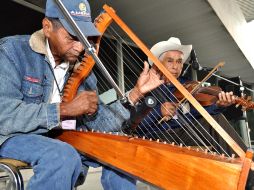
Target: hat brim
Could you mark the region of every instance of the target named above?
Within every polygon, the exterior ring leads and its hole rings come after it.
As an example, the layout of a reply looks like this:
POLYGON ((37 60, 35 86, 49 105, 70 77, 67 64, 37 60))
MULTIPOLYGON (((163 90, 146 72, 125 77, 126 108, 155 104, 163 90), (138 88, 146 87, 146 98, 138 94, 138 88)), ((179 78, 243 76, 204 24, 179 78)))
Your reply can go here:
MULTIPOLYGON (((75 21, 80 30, 81 30, 86 37, 93 36, 100 36, 101 34, 96 28, 92 22, 76 21, 75 21)), ((76 36, 77 36, 76 32, 74 32, 74 31, 70 26, 68 22, 64 19, 61 19, 60 17, 60 22, 62 23, 64 27, 71 35, 76 36)))
MULTIPOLYGON (((192 49, 192 45, 181 45, 173 43, 169 43, 168 41, 164 41, 156 44, 151 48, 151 52, 154 53, 152 54, 158 58, 164 53, 168 51, 178 51, 182 52, 184 56, 183 58, 183 62, 184 64, 190 55, 192 49)), ((148 61, 149 62, 151 66, 153 63, 149 58, 148 61)))

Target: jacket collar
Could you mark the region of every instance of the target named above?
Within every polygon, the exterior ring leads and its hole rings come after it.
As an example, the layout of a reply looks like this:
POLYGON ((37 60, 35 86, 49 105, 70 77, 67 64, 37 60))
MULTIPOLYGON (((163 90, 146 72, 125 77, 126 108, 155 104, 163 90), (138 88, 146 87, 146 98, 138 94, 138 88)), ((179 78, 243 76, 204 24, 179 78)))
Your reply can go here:
MULTIPOLYGON (((46 56, 46 61, 49 62, 49 57, 47 53, 46 44, 46 38, 43 32, 43 29, 37 31, 32 34, 29 40, 29 44, 32 50, 40 54, 42 54, 46 56)), ((80 64, 80 62, 77 62, 74 67, 74 69, 75 70, 80 64)), ((73 66, 70 65, 69 69, 72 69, 73 67, 73 66)))
POLYGON ((46 49, 46 38, 44 34, 42 28, 41 30, 34 32, 31 36, 29 42, 29 44, 32 50, 40 54, 43 54, 47 56, 48 57, 46 49))

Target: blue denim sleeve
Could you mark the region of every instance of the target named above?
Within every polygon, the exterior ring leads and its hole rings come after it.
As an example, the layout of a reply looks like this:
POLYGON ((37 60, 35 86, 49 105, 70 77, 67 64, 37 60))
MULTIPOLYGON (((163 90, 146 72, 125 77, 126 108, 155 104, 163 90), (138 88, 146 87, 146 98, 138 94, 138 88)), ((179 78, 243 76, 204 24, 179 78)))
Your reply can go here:
POLYGON ((122 124, 125 120, 129 119, 129 111, 126 110, 119 101, 117 101, 110 105, 106 105, 101 101, 100 101, 98 109, 96 118, 94 120, 86 122, 86 126, 90 129, 98 130, 108 132, 120 132, 121 130, 122 124))
POLYGON ((23 77, 20 71, 20 68, 23 64, 17 60, 13 60, 14 55, 13 55, 2 46, 0 49, 0 61, 1 65, 0 74, 0 111, 0 134, 4 136, 10 135, 16 133, 37 133, 46 132, 50 129, 55 127, 59 125, 60 118, 59 113, 59 104, 52 104, 42 103, 38 104, 34 103, 27 103, 22 100, 24 96, 21 90, 22 80, 23 77))
MULTIPOLYGON (((121 131, 121 127, 123 122, 128 119, 129 119, 130 114, 128 110, 124 108, 120 102, 121 101, 117 101, 109 105, 105 105, 100 99, 99 102, 97 113, 95 118, 90 120, 86 115, 84 115, 83 122, 90 130, 95 129, 93 130, 98 130, 108 132, 114 132, 121 131)), ((97 88, 97 80, 94 74, 95 73, 91 73, 80 87, 78 91, 87 90, 94 90, 98 91, 97 88)))

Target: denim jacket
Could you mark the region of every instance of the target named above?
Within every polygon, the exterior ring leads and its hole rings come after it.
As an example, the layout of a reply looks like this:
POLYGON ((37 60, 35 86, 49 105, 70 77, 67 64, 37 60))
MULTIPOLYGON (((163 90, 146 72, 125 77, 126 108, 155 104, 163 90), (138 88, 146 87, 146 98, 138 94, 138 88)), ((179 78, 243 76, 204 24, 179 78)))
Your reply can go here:
MULTIPOLYGON (((49 103, 49 99, 52 93, 54 78, 53 79, 52 69, 46 54, 46 40, 41 29, 30 36, 26 35, 20 35, 3 38, 0 41, 0 62, 1 66, 0 73, 0 144, 10 137, 17 135, 30 133, 39 134, 45 133, 54 128, 59 127, 61 123, 60 118, 60 110, 59 103, 49 103)), ((97 115, 92 120, 85 116, 81 119, 83 125, 90 129, 105 129, 105 131, 115 131, 119 130, 123 121, 129 117, 129 112, 118 102, 116 102, 110 106, 106 106, 100 100, 97 115)), ((95 76, 92 72, 80 86, 78 91, 87 90, 97 90, 97 81, 95 76)))

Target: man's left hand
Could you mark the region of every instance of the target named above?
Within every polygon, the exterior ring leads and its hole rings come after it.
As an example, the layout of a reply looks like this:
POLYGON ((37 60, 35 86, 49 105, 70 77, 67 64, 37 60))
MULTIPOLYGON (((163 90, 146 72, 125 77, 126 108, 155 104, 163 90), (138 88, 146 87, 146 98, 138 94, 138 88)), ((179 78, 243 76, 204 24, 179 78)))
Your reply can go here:
POLYGON ((226 92, 226 94, 223 90, 222 92, 220 92, 218 96, 219 98, 219 99, 216 103, 217 106, 222 107, 227 107, 235 103, 235 95, 234 97, 233 92, 226 92))
POLYGON ((161 79, 161 75, 154 69, 153 68, 149 69, 149 65, 145 60, 144 64, 144 68, 135 86, 132 90, 129 95, 129 97, 134 104, 136 102, 141 98, 148 92, 149 92, 164 83, 164 80, 161 79))

